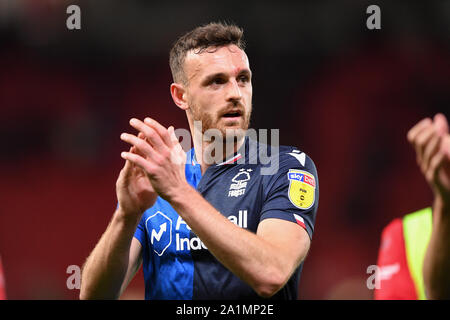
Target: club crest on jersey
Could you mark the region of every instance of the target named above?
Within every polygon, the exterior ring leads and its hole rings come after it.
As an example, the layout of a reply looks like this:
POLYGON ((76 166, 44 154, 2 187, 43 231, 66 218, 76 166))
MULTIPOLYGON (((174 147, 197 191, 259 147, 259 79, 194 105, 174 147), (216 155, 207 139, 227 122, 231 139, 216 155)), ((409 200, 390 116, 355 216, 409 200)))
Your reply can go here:
POLYGON ((292 204, 298 208, 303 209, 308 209, 312 207, 315 201, 315 195, 316 183, 315 179, 313 175, 305 171, 294 169, 290 169, 288 173, 289 187, 288 195, 290 200, 292 204))
POLYGON ((250 179, 251 178, 249 173, 253 171, 252 169, 247 169, 241 168, 243 169, 240 169, 238 174, 237 174, 232 178, 232 182, 229 189, 228 197, 238 197, 244 194, 247 186, 247 183, 250 179))

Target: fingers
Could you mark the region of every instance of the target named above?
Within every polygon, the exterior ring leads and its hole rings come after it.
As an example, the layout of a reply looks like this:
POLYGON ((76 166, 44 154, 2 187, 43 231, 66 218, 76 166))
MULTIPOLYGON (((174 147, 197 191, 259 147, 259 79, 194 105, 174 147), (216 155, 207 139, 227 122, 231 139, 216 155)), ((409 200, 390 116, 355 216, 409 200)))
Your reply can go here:
MULTIPOLYGON (((125 165, 122 170, 121 173, 124 182, 127 183, 131 178, 132 177, 138 175, 145 175, 145 171, 142 170, 142 167, 139 166, 133 162, 124 158, 125 160, 125 165)), ((131 146, 128 152, 134 154, 138 155, 143 158, 145 159, 147 157, 134 146, 131 146)), ((146 138, 143 134, 139 134, 137 138, 144 139, 146 138)))
POLYGON ((179 143, 179 141, 174 131, 174 127, 172 126, 170 126, 167 131, 168 131, 169 135, 169 136, 171 140, 172 145, 175 144, 179 143))
POLYGON ((151 118, 145 118, 144 122, 133 117, 130 121, 130 125, 140 132, 136 136, 128 133, 121 133, 120 139, 128 143, 133 147, 127 152, 122 152, 121 157, 151 174, 151 167, 157 168, 163 166, 167 166, 166 161, 168 160, 173 163, 178 164, 184 164, 186 160, 186 155, 181 146, 175 133, 173 125, 167 129, 151 118))
POLYGON ((138 133, 138 138, 145 140, 146 140, 146 139, 145 135, 141 132, 138 133))
POLYGON ((171 159, 172 163, 179 164, 186 164, 186 155, 177 137, 174 131, 174 128, 175 127, 171 126, 168 128, 168 132, 173 144, 173 146, 171 154, 171 159))
POLYGON ((130 120, 130 125, 134 127, 137 130, 143 133, 145 136, 147 140, 152 146, 153 148, 159 152, 162 152, 167 151, 167 146, 163 141, 161 137, 157 131, 140 120, 134 118, 130 120))
POLYGON ((144 119, 144 123, 151 127, 158 132, 159 135, 167 146, 170 148, 172 145, 172 140, 168 131, 168 129, 167 129, 160 124, 155 120, 148 117, 144 119))
POLYGON ((129 152, 121 152, 121 157, 131 163, 138 166, 149 174, 151 174, 152 171, 153 173, 153 167, 151 163, 141 156, 135 153, 129 152))
MULTIPOLYGON (((438 171, 441 167, 442 168, 444 172, 443 173, 446 177, 447 180, 450 180, 450 135, 446 135, 446 136, 442 138, 440 145, 439 153, 442 154, 442 161, 435 161, 439 163, 436 167, 438 171)), ((449 187, 448 185, 449 189, 448 191, 450 191, 450 184, 449 187)))
MULTIPOLYGON (((139 155, 144 158, 146 158, 146 155, 142 153, 139 149, 134 146, 132 146, 132 148, 131 152, 139 155)), ((143 140, 147 143, 148 143, 148 141, 145 136, 142 132, 139 132, 138 134, 138 138, 142 139, 143 140)))
POLYGON ((447 197, 450 190, 450 143, 449 126, 447 120, 443 114, 436 114, 432 121, 428 118, 421 121, 410 130, 407 135, 408 140, 416 150, 417 161, 426 179, 434 191, 447 197))
POLYGON ((144 164, 142 163, 142 159, 150 161, 152 165, 161 165, 163 161, 164 157, 170 157, 171 160, 176 162, 185 161, 185 153, 181 154, 178 149, 182 150, 172 125, 167 129, 152 119, 148 118, 145 119, 145 123, 132 117, 129 124, 139 131, 137 136, 127 133, 122 133, 120 137, 123 141, 133 145, 129 152, 125 152, 121 155, 124 159, 128 159, 131 163, 135 164, 144 169, 144 164), (135 156, 129 154, 131 154, 137 155, 135 156))
POLYGON ((448 135, 446 135, 441 143, 441 148, 442 152, 446 154, 448 160, 450 163, 450 136, 448 135))
POLYGON ((431 124, 425 127, 420 131, 417 134, 412 143, 416 151, 416 155, 418 164, 422 167, 423 161, 424 151, 427 146, 429 142, 433 137, 437 136, 435 128, 432 122, 431 124))
POLYGON ((419 133, 432 124, 432 122, 430 118, 425 118, 417 123, 414 127, 409 130, 407 134, 407 138, 410 143, 413 143, 419 133))
POLYGON ((438 152, 440 143, 442 137, 448 134, 448 122, 443 114, 435 114, 433 121, 429 118, 426 118, 420 121, 408 132, 407 137, 409 141, 415 149, 416 153, 417 162, 425 174, 430 164, 430 162, 434 155, 438 152))
MULTIPOLYGON (((124 166, 120 172, 119 176, 121 176, 124 181, 128 181, 129 177, 131 176, 133 164, 129 161, 125 161, 125 165, 124 166)), ((134 147, 130 147, 129 153, 130 151, 131 153, 134 147)))
MULTIPOLYGON (((123 141, 128 143, 135 147, 134 152, 134 154, 136 154, 143 158, 146 158, 155 159, 157 156, 153 148, 147 141, 128 133, 122 133, 120 137, 123 141)), ((131 151, 130 149, 130 153, 132 153, 131 151)))
POLYGON ((168 132, 168 130, 161 125, 156 121, 152 119, 147 117, 143 122, 139 120, 134 118, 130 120, 130 125, 134 127, 138 131, 142 132, 155 149, 159 151, 159 152, 163 152, 172 147, 172 141, 168 132))
POLYGON ((446 117, 441 113, 439 113, 435 115, 434 119, 434 123, 436 127, 438 132, 440 135, 444 135, 449 133, 449 126, 446 117))
POLYGON ((439 152, 431 159, 430 164, 425 173, 426 178, 433 186, 437 183, 439 183, 438 180, 438 174, 439 168, 443 165, 444 161, 446 158, 446 154, 443 152, 439 152))
POLYGON ((438 151, 439 151, 442 138, 442 137, 436 134, 435 133, 426 145, 425 145, 422 158, 419 164, 421 167, 422 171, 426 171, 427 169, 430 165, 431 160, 438 151))

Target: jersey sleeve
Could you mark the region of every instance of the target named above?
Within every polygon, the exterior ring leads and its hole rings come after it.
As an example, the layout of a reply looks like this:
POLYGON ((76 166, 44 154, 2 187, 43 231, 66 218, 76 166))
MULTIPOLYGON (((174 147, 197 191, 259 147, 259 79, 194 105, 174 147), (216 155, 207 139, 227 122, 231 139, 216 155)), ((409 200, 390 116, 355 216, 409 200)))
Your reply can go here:
POLYGON ((417 296, 414 284, 408 267, 403 232, 403 221, 399 218, 394 220, 384 228, 382 232, 377 264, 379 271, 379 287, 374 289, 374 300, 416 300, 417 296))
POLYGON ((319 199, 319 189, 318 178, 316 168, 312 160, 303 153, 298 152, 296 153, 292 152, 280 156, 280 163, 278 171, 270 178, 265 191, 265 200, 262 207, 260 221, 270 218, 282 219, 296 223, 305 229, 311 240, 314 231, 314 227, 319 199))

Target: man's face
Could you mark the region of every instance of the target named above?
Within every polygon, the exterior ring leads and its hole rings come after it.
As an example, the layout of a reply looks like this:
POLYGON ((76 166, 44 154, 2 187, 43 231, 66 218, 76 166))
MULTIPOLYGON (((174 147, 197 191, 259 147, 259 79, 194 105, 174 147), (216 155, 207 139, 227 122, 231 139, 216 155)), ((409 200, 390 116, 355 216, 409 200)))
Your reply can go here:
POLYGON ((186 91, 189 109, 188 114, 193 121, 202 121, 203 134, 208 129, 218 129, 225 138, 227 131, 236 135, 239 129, 248 130, 252 107, 251 103, 252 95, 251 73, 247 56, 244 51, 233 45, 223 47, 206 49, 198 54, 192 51, 186 55, 184 70, 188 81, 186 91))

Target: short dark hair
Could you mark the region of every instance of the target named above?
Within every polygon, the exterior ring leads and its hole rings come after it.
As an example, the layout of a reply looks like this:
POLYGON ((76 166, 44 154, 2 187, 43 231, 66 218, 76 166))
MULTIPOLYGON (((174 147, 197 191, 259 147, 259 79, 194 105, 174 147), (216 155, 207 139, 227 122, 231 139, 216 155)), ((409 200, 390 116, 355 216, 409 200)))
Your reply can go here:
POLYGON ((170 61, 169 61, 173 79, 174 82, 188 83, 184 71, 184 63, 187 53, 191 50, 198 49, 198 53, 209 47, 217 48, 233 44, 243 50, 245 49, 245 43, 243 39, 243 30, 239 27, 233 24, 229 24, 217 22, 214 22, 198 27, 180 37, 173 45, 170 51, 170 61))

